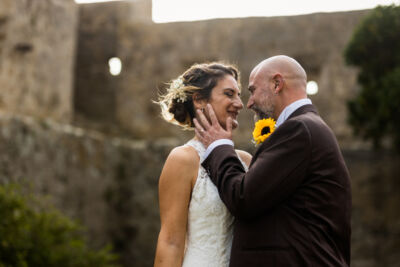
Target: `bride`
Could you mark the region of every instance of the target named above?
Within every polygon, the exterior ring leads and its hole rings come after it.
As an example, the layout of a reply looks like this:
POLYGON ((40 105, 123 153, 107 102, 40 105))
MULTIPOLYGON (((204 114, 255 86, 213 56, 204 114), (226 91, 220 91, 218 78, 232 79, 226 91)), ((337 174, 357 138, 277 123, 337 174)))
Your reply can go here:
MULTIPOLYGON (((205 149, 195 137, 184 145, 174 148, 170 153, 163 168, 159 182, 159 199, 161 223, 161 228, 158 239, 154 267, 197 266, 213 266, 217 267, 228 266, 232 239, 232 231, 234 219, 222 202, 215 187, 204 168, 200 165, 205 149)), ((226 122, 229 117, 233 120, 233 128, 238 127, 237 118, 239 111, 244 107, 240 98, 239 79, 239 73, 237 69, 230 65, 215 62, 207 64, 196 64, 192 66, 176 79, 171 82, 166 94, 161 96, 158 103, 161 107, 163 117, 168 121, 187 129, 194 129, 193 118, 195 118, 197 109, 205 110, 207 103, 211 104, 222 127, 226 127, 226 122)), ((246 170, 251 160, 251 155, 243 151, 236 151, 246 170)))

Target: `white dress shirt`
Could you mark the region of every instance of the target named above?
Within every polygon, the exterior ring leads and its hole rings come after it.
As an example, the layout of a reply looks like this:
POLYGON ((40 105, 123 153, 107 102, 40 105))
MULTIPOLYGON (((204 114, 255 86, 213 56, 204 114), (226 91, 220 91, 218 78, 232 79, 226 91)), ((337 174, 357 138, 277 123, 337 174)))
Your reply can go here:
POLYGON ((283 110, 279 116, 275 125, 275 128, 279 127, 283 122, 285 122, 292 113, 302 106, 310 104, 312 104, 311 100, 307 98, 303 99, 301 99, 294 102, 289 105, 283 110))
MULTIPOLYGON (((276 123, 275 128, 279 127, 282 123, 286 121, 291 114, 299 108, 305 105, 312 104, 311 100, 307 98, 305 98, 296 101, 285 107, 285 108, 281 113, 278 118, 276 123)), ((206 159, 211 152, 212 152, 214 148, 221 145, 225 145, 225 144, 234 146, 234 144, 232 140, 228 139, 219 139, 210 144, 206 150, 204 154, 203 159, 206 159)))

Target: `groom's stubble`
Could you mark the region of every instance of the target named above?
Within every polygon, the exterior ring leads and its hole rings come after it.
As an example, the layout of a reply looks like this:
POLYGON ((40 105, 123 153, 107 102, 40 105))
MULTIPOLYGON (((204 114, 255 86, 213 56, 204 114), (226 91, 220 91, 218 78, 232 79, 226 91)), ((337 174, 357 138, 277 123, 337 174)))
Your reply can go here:
POLYGON ((266 90, 266 95, 258 102, 260 103, 256 103, 250 108, 255 112, 254 116, 254 120, 255 122, 261 119, 272 118, 274 118, 275 104, 273 101, 273 95, 266 90))

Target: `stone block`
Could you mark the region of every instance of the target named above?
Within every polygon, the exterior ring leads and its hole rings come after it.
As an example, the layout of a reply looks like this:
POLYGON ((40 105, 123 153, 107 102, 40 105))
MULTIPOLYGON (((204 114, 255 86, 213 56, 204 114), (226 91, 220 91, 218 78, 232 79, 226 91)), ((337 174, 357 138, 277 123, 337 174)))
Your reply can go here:
POLYGON ((38 1, 20 0, 1 0, 0 5, 0 109, 13 113, 24 114, 43 118, 47 117, 60 121, 68 122, 72 119, 73 109, 72 95, 73 91, 73 75, 75 52, 77 17, 77 8, 73 0, 42 0, 38 1))

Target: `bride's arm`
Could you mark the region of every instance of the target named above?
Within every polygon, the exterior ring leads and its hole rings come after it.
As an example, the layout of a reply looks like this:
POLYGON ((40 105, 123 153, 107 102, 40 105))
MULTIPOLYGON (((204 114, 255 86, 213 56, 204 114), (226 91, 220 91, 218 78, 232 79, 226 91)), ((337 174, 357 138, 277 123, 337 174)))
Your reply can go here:
POLYGON ((252 155, 249 153, 245 151, 241 150, 236 150, 237 153, 241 159, 247 166, 248 167, 249 167, 252 159, 252 155))
POLYGON ((191 148, 187 147, 179 147, 172 150, 166 161, 159 180, 159 199, 161 223, 161 228, 158 239, 154 267, 169 267, 182 266, 183 257, 185 248, 185 240, 187 228, 188 212, 188 208, 190 200, 193 180, 197 175, 199 162, 191 148))

